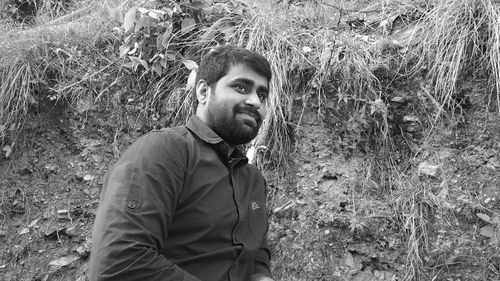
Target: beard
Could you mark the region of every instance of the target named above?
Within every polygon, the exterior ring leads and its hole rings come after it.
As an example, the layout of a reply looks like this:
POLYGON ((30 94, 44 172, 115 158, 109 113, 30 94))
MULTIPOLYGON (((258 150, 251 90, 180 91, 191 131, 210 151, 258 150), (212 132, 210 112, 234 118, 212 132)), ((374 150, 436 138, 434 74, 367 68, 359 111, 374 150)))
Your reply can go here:
POLYGON ((232 145, 237 145, 246 144, 256 137, 259 129, 262 123, 262 118, 258 111, 255 108, 236 105, 232 108, 229 108, 222 103, 214 102, 208 109, 207 119, 209 127, 226 142, 232 145), (247 115, 253 118, 255 122, 246 116, 243 115, 247 115))

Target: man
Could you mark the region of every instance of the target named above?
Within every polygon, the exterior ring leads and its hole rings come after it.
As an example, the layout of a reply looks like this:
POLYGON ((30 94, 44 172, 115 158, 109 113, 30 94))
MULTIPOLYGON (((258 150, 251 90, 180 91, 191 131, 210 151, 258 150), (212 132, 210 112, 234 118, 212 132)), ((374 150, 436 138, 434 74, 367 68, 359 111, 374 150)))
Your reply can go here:
POLYGON ((195 88, 198 103, 195 116, 191 117, 186 125, 150 132, 132 144, 105 177, 101 200, 94 227, 89 273, 90 280, 151 280, 166 281, 175 280, 198 281, 272 281, 270 271, 270 255, 267 243, 267 215, 265 209, 265 181, 256 167, 247 163, 247 159, 236 146, 250 141, 256 136, 266 112, 266 104, 271 76, 270 63, 260 55, 241 48, 227 46, 216 48, 203 59, 199 67, 195 88))

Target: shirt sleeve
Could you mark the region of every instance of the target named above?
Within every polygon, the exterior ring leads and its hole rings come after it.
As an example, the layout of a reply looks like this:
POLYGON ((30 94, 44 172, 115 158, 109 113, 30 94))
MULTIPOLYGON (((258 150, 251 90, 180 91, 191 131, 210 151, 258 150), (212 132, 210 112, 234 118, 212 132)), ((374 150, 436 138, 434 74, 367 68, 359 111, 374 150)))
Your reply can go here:
MULTIPOLYGON (((266 231, 263 238, 262 242, 256 254, 254 264, 254 270, 253 275, 263 275, 272 278, 270 267, 270 263, 271 255, 268 245, 268 240, 267 233, 269 228, 268 224, 267 215, 266 211, 266 219, 264 222, 266 225, 266 231)), ((263 178, 264 182, 264 202, 266 202, 265 199, 267 196, 267 183, 263 178)))
POLYGON ((199 279, 186 272, 166 258, 162 251, 167 239, 167 230, 173 216, 179 194, 183 183, 188 154, 186 145, 181 136, 174 133, 162 132, 153 132, 141 138, 130 147, 105 177, 102 195, 94 226, 92 249, 89 267, 89 277, 91 281, 100 280, 118 280, 122 281, 133 280, 149 280, 168 281, 172 280, 199 281, 199 279))
POLYGON ((266 277, 272 278, 272 276, 270 270, 270 252, 267 243, 267 234, 265 238, 265 239, 257 252, 255 259, 254 266, 254 270, 253 274, 256 275, 260 274, 261 275, 268 276, 266 277))

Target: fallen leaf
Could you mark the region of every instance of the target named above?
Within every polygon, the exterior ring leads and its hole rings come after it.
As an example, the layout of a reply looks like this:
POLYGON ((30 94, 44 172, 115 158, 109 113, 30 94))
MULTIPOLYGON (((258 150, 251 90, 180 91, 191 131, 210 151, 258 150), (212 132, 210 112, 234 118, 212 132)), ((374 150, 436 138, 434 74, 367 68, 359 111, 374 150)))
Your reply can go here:
POLYGON ((194 30, 196 26, 196 21, 192 18, 184 18, 181 24, 181 34, 185 34, 194 30))
POLYGON ((185 59, 181 61, 183 62, 182 63, 186 66, 186 68, 190 70, 194 70, 198 68, 198 67, 197 63, 191 60, 185 59))
POLYGON ((127 32, 131 30, 136 22, 136 16, 137 8, 135 7, 133 7, 126 13, 124 18, 123 27, 125 30, 125 32, 127 32))
POLYGON ((480 218, 486 222, 491 223, 490 215, 489 217, 488 215, 481 213, 477 213, 476 215, 480 218))
POLYGON ((491 223, 494 224, 500 224, 500 218, 499 216, 495 216, 491 218, 491 223))
POLYGON ((80 259, 80 257, 78 256, 66 256, 68 257, 64 257, 51 261, 48 265, 62 267, 69 265, 74 262, 80 259))
POLYGON ((37 223, 38 223, 39 219, 36 219, 32 221, 28 226, 28 228, 34 227, 37 223))
POLYGON ((3 151, 5 151, 5 154, 6 158, 10 158, 9 157, 12 152, 12 147, 9 145, 7 145, 3 147, 3 151))
POLYGON ((480 234, 487 237, 493 237, 495 234, 495 230, 494 226, 490 225, 486 225, 480 229, 480 234))
POLYGON ((354 258, 352 254, 349 252, 348 251, 346 255, 346 259, 345 261, 347 266, 351 267, 352 268, 356 267, 355 266, 354 258))
POLYGON ((119 8, 114 8, 108 7, 108 11, 109 17, 117 22, 117 23, 122 24, 123 22, 123 14, 119 8))
POLYGON ((23 228, 19 233, 19 235, 22 235, 27 234, 31 231, 27 228, 23 228))
POLYGON ((195 87, 195 83, 197 71, 194 69, 192 69, 190 74, 188 78, 188 80, 186 86, 186 91, 188 91, 188 92, 195 87))

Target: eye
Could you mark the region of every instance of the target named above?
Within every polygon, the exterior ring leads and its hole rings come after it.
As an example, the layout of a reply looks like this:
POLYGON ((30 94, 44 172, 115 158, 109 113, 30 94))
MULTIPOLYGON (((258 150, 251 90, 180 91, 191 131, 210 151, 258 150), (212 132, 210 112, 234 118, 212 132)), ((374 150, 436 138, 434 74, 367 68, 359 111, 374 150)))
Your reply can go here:
POLYGON ((265 93, 259 93, 258 96, 261 101, 266 101, 268 99, 268 95, 265 93))
POLYGON ((243 94, 246 94, 247 92, 247 87, 243 85, 235 85, 234 88, 239 92, 243 94))

